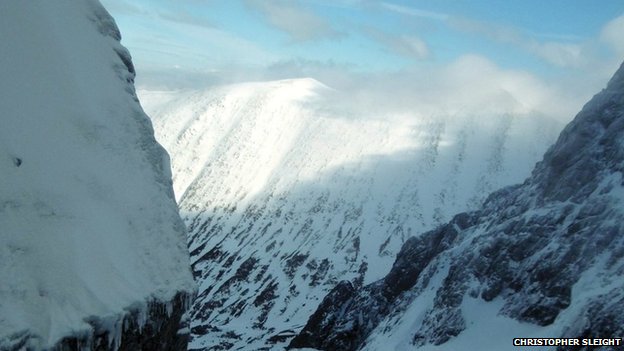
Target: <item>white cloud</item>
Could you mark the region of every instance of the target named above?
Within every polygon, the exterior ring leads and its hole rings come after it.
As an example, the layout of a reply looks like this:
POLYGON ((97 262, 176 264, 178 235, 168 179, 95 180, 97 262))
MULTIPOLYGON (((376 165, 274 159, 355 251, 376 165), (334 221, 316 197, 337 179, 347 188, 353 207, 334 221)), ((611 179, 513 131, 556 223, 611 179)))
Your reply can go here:
POLYGON ((388 94, 382 99, 402 107, 406 110, 426 111, 430 114, 442 113, 451 115, 464 113, 477 114, 497 113, 528 114, 541 114, 562 119, 570 118, 582 102, 575 99, 567 100, 559 89, 554 89, 536 77, 526 72, 503 69, 484 57, 476 55, 463 55, 449 65, 440 65, 414 71, 403 72, 390 76, 384 83, 374 82, 378 94, 388 94))
POLYGON ((254 41, 218 27, 212 23, 203 11, 193 12, 187 3, 162 3, 151 7, 139 2, 135 5, 131 5, 125 0, 102 0, 111 11, 122 32, 122 43, 130 49, 138 72, 137 82, 156 82, 160 85, 165 85, 165 76, 172 80, 172 85, 180 84, 185 85, 184 81, 189 80, 194 86, 198 81, 197 77, 207 77, 209 82, 214 82, 214 70, 221 70, 223 66, 266 65, 280 58, 277 54, 254 41))
POLYGON ((603 28, 600 35, 600 40, 605 43, 609 45, 621 59, 624 54, 624 14, 607 23, 603 28))
MULTIPOLYGON (((507 26, 464 18, 454 17, 449 20, 449 24, 453 27, 461 31, 473 33, 497 42, 514 46, 538 57, 553 65, 561 67, 580 67, 586 63, 583 51, 583 45, 575 43, 551 41, 539 41, 520 30, 511 26, 507 26)), ((554 37, 551 33, 548 37, 554 37)))
POLYGON ((249 7, 258 11, 265 17, 268 22, 276 28, 287 33, 294 41, 303 41, 316 40, 326 38, 336 38, 343 35, 333 28, 330 23, 310 10, 305 8, 294 1, 280 0, 246 0, 245 2, 249 7))
POLYGON ((430 53, 429 49, 426 43, 421 39, 413 35, 400 35, 397 40, 391 43, 391 47, 399 53, 405 53, 406 55, 414 57, 420 59, 424 59, 429 57, 430 53))
MULTIPOLYGON (((604 86, 607 77, 592 75, 586 78, 581 71, 567 77, 565 81, 548 81, 525 71, 504 69, 482 56, 470 54, 462 56, 448 64, 429 62, 415 68, 391 72, 360 72, 356 67, 329 61, 325 62, 301 59, 282 61, 269 66, 252 68, 247 65, 235 65, 207 73, 178 71, 168 76, 154 72, 151 76, 170 84, 168 88, 182 87, 195 88, 239 82, 311 77, 334 89, 315 108, 326 109, 329 115, 358 118, 389 116, 431 116, 442 115, 447 116, 462 115, 489 116, 506 114, 544 116, 567 123, 594 93, 604 86)), ((140 80, 148 91, 157 81, 140 80)))
MULTIPOLYGON (((462 31, 476 34, 497 42, 516 46, 555 65, 581 69, 565 70, 565 76, 541 78, 523 71, 503 69, 488 59, 477 55, 463 55, 449 64, 431 60, 431 49, 420 36, 412 34, 391 35, 387 32, 362 26, 353 29, 377 41, 391 52, 422 62, 412 68, 393 72, 364 73, 354 64, 307 60, 282 54, 265 48, 260 43, 214 27, 196 14, 173 8, 166 11, 143 13, 140 17, 158 20, 158 30, 139 21, 127 21, 127 25, 135 30, 124 31, 125 39, 138 63, 138 82, 147 85, 194 88, 245 81, 311 77, 337 89, 330 106, 351 111, 353 115, 390 112, 436 114, 498 112, 523 114, 537 113, 565 120, 570 119, 590 96, 601 88, 612 73, 612 62, 593 54, 585 42, 578 44, 552 34, 541 36, 511 27, 454 17, 391 4, 383 3, 387 11, 439 21, 462 31)), ((306 41, 339 35, 332 26, 300 2, 277 0, 247 0, 247 5, 256 10, 272 25, 286 32, 293 40, 306 41)), ((600 39, 617 50, 624 50, 622 36, 624 19, 622 15, 604 27, 600 39)), ((354 6, 379 11, 380 3, 371 4, 364 1, 342 0, 339 6, 354 6)), ((136 14, 145 9, 125 8, 122 0, 106 0, 136 14)))
POLYGON ((416 35, 410 34, 395 35, 386 33, 375 29, 367 29, 367 33, 369 37, 376 41, 387 49, 399 55, 418 60, 426 59, 430 57, 430 50, 426 42, 416 35))
POLYGON ((381 6, 386 9, 400 14, 411 16, 444 21, 450 18, 448 14, 429 11, 424 10, 411 7, 403 6, 386 2, 381 2, 381 6))
POLYGON ((102 3, 106 8, 109 12, 117 14, 136 15, 144 14, 146 12, 138 6, 129 2, 125 0, 101 0, 102 3))
POLYGON ((107 9, 109 11, 117 17, 121 15, 134 16, 137 18, 150 18, 156 20, 162 20, 197 26, 211 28, 216 26, 206 18, 201 16, 186 9, 186 7, 179 3, 174 6, 155 6, 151 7, 139 2, 132 3, 127 0, 100 0, 107 9))
POLYGON ((533 40, 529 40, 525 42, 519 43, 519 45, 525 48, 530 52, 554 65, 562 67, 580 67, 586 63, 586 56, 583 55, 583 46, 579 44, 575 44, 554 42, 545 42, 541 43, 533 40))
MULTIPOLYGON (((448 64, 428 63, 424 67, 394 72, 366 73, 354 71, 352 67, 329 62, 299 60, 282 62, 273 66, 262 75, 255 75, 260 80, 312 77, 334 89, 319 108, 329 109, 329 115, 351 116, 355 118, 366 117, 418 115, 430 116, 441 115, 502 115, 506 114, 547 116, 565 122, 569 121, 583 105, 605 82, 599 80, 570 86, 569 82, 557 84, 543 80, 525 71, 504 69, 484 57, 477 55, 465 55, 448 64)), ((570 80, 578 83, 579 76, 570 80)))
MULTIPOLYGON (((439 21, 444 23, 460 31, 475 34, 496 42, 517 47, 553 65, 561 67, 579 67, 586 64, 584 46, 576 43, 582 38, 570 35, 547 33, 530 33, 513 27, 451 15, 444 13, 434 12, 381 1, 380 6, 385 9, 399 14, 439 21), (552 39, 549 41, 539 40, 535 38, 552 39)), ((618 32, 619 27, 615 28, 612 32, 618 34, 612 35, 617 39, 617 35, 624 31, 618 32)))
POLYGON ((214 28, 215 26, 212 22, 205 18, 194 14, 185 10, 181 9, 175 12, 163 12, 159 13, 159 17, 166 20, 183 24, 199 26, 199 27, 214 28))

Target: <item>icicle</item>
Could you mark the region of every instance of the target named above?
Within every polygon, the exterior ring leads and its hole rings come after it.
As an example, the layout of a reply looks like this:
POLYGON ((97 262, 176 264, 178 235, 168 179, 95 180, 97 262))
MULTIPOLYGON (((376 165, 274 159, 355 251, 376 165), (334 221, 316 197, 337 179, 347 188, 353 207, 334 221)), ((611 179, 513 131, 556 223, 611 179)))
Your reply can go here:
POLYGON ((148 317, 149 303, 148 303, 141 305, 137 310, 137 322, 139 329, 139 331, 141 334, 144 328, 147 323, 148 317))
POLYGON ((111 318, 109 322, 107 323, 102 322, 104 329, 106 329, 108 333, 108 343, 109 349, 117 350, 120 348, 124 329, 124 316, 119 316, 117 319, 111 318))
POLYGON ((173 302, 171 301, 167 301, 165 305, 166 311, 168 317, 172 317, 171 316, 173 312, 173 302))
POLYGON ((84 343, 79 343, 79 347, 81 351, 88 351, 92 349, 93 349, 94 339, 95 332, 96 330, 94 326, 91 326, 91 332, 86 334, 86 339, 84 343))

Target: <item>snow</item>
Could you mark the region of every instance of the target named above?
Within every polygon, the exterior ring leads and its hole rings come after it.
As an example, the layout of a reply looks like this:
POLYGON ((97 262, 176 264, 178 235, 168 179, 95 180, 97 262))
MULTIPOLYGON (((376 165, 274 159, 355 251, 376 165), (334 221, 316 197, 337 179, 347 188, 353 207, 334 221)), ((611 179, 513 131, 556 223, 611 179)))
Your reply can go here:
MULTIPOLYGON (((467 297, 462 306, 462 312, 467 321, 467 328, 457 337, 442 345, 437 346, 427 345, 417 349, 424 351, 434 351, 452 349, 467 349, 490 350, 513 351, 518 349, 513 343, 513 338, 543 338, 552 337, 559 334, 553 334, 549 329, 540 327, 529 323, 525 323, 497 314, 502 306, 503 301, 495 300, 487 303, 482 300, 467 297)), ((523 349, 530 350, 544 350, 544 347, 523 347, 523 349)))
MULTIPOLYGON (((564 334, 566 328, 578 320, 586 301, 593 297, 597 297, 621 286, 621 282, 611 278, 617 275, 613 272, 604 272, 604 256, 599 262, 583 273, 582 277, 574 286, 570 307, 562 311, 553 324, 543 327, 533 324, 519 321, 503 315, 499 312, 505 303, 501 297, 487 303, 482 299, 466 296, 462 305, 462 314, 466 321, 466 329, 456 337, 441 345, 428 344, 421 346, 415 346, 411 341, 422 320, 422 315, 431 305, 444 274, 440 274, 441 270, 434 276, 429 287, 410 303, 405 311, 397 315, 393 315, 380 324, 366 342, 366 346, 361 350, 407 350, 430 351, 457 350, 491 350, 512 351, 520 349, 512 344, 514 338, 548 338, 559 337, 564 334)), ((555 350, 555 348, 522 346, 522 350, 555 350)))
MULTIPOLYGON (((411 341, 416 333, 433 334, 436 328, 446 327, 443 323, 428 325, 422 323, 422 315, 429 312, 433 301, 445 297, 440 279, 433 279, 427 290, 419 290, 418 284, 394 303, 386 317, 368 337, 363 350, 416 350, 423 351, 472 349, 485 350, 518 350, 512 343, 513 338, 596 337, 609 338, 620 337, 622 322, 616 319, 621 313, 618 308, 624 295, 622 275, 622 217, 624 186, 622 182, 621 154, 612 153, 612 145, 621 139, 622 125, 616 118, 622 117, 622 89, 614 89, 610 82, 607 89, 593 99, 566 129, 535 170, 531 178, 509 192, 502 191, 493 196, 488 205, 473 213, 476 218, 476 225, 460 234, 462 241, 447 252, 435 258, 428 269, 450 257, 462 258, 475 253, 484 253, 484 243, 504 237, 496 249, 500 253, 519 243, 504 239, 525 235, 539 237, 541 227, 545 229, 545 240, 531 256, 508 265, 513 271, 507 281, 521 279, 519 285, 535 289, 528 294, 520 288, 504 292, 492 301, 486 303, 485 298, 475 298, 484 285, 473 278, 462 301, 461 312, 465 325, 458 335, 440 345, 416 345, 411 341), (592 164, 597 175, 583 179, 579 171, 585 167, 572 163, 558 173, 556 180, 566 177, 572 180, 574 193, 557 200, 549 199, 538 187, 541 182, 549 182, 553 174, 544 174, 555 158, 574 154, 598 161, 592 164), (548 286, 554 282, 572 290, 570 298, 553 320, 534 320, 536 324, 526 323, 509 317, 516 311, 538 301, 547 303, 552 296, 539 291, 540 285, 548 286), (538 268, 537 261, 558 271, 546 280, 534 279, 532 275, 538 268), (522 224, 509 231, 497 226, 507 220, 522 224), (589 127, 595 120, 603 123, 587 135, 589 127), (567 260, 557 260, 557 255, 569 255, 567 260), (572 245, 580 250, 576 252, 568 250, 572 245), (590 142, 578 142, 578 138, 584 138, 590 142), (523 209, 510 217, 521 205, 523 209), (554 224, 547 221, 559 218, 554 224), (515 195, 504 197, 516 191, 515 195)), ((444 316, 455 311, 446 304, 440 304, 433 310, 444 316)), ((508 258, 489 262, 483 267, 504 266, 508 258)), ((454 279, 470 277, 470 269, 455 275, 454 279)), ((553 350, 557 347, 523 347, 524 349, 553 350)), ((562 187, 569 186, 564 180, 557 184, 562 187)), ((523 318, 516 312, 514 318, 523 318)))
POLYGON ((27 331, 36 338, 34 348, 49 347, 64 336, 89 330, 84 318, 92 316, 119 316, 126 307, 153 298, 165 300, 172 298, 176 291, 192 291, 193 283, 188 267, 184 227, 178 215, 171 188, 168 156, 155 141, 149 120, 135 100, 127 69, 117 53, 124 50, 114 38, 99 33, 108 29, 101 5, 95 1, 61 0, 57 1, 0 2, 0 99, 2 127, 0 131, 0 228, 0 341, 16 333, 27 331))
MULTIPOLYGON (((555 137, 560 126, 538 116, 468 112, 463 115, 423 115, 419 113, 357 116, 333 108, 334 89, 312 79, 303 78, 227 85, 200 91, 139 91, 141 102, 153 119, 157 138, 171 154, 175 193, 190 232, 190 248, 199 250, 192 259, 199 275, 199 293, 207 292, 196 304, 195 311, 214 301, 219 307, 193 317, 192 326, 210 324, 245 335, 236 347, 265 347, 262 340, 284 330, 299 330, 327 292, 341 279, 358 279, 361 265, 368 262, 363 284, 377 280, 387 273, 404 240, 445 222, 454 214, 477 206, 493 189, 522 181, 555 137), (267 315, 266 329, 251 328, 262 312, 252 301, 272 281, 277 282, 276 298, 267 315), (251 257, 259 260, 249 276, 254 277, 267 267, 261 280, 238 281, 224 293, 216 293, 233 278, 241 264, 251 257), (324 260, 329 261, 328 272, 313 287, 311 276, 317 271, 307 268, 324 260), (287 260, 295 254, 308 255, 300 266, 293 268, 293 277, 287 276, 287 260), (225 254, 211 261, 200 258, 216 247, 225 254), (246 303, 240 312, 232 307, 242 301, 246 303), (245 296, 227 292, 247 291, 245 296)), ((213 334, 194 338, 190 347, 200 348, 214 345, 218 337, 213 334)))

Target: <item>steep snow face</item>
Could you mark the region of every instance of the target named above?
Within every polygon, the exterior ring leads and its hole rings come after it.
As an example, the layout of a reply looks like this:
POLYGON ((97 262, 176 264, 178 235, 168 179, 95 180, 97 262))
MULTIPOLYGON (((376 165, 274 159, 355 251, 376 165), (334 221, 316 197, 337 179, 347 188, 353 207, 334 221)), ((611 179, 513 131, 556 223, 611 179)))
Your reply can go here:
POLYGON ((426 116, 415 114, 355 117, 330 108, 327 103, 334 91, 311 78, 269 82, 239 84, 198 92, 140 92, 141 100, 153 117, 157 136, 171 154, 175 190, 190 233, 190 243, 194 273, 200 284, 199 296, 192 311, 193 348, 219 347, 237 349, 256 349, 282 343, 299 330, 327 292, 344 278, 360 285, 380 279, 390 267, 396 254, 407 238, 448 220, 449 215, 480 204, 486 194, 496 188, 522 180, 555 137, 558 127, 555 123, 529 116, 498 115, 426 116))
POLYGON ((50 347, 65 336, 88 334, 92 327, 86 322, 101 318, 117 323, 129 306, 138 311, 149 301, 168 302, 180 291, 193 292, 193 285, 185 239, 185 228, 178 214, 173 194, 168 156, 154 139, 151 123, 138 104, 133 87, 134 70, 128 53, 119 43, 119 31, 105 9, 95 0, 61 0, 57 1, 4 1, 0 3, 0 260, 0 350, 16 346, 38 349, 50 347))
MULTIPOLYGON (((293 347, 313 347, 325 350, 427 350, 470 349, 515 350, 511 339, 518 337, 619 338, 624 334, 624 129, 624 64, 605 89, 591 100, 565 129, 525 182, 493 193, 477 211, 456 215, 450 222, 420 236, 409 239, 401 249, 391 271, 383 278, 363 288, 344 280, 324 299, 303 330, 292 342, 293 347)), ((622 347, 588 347, 582 349, 618 350, 622 347)))

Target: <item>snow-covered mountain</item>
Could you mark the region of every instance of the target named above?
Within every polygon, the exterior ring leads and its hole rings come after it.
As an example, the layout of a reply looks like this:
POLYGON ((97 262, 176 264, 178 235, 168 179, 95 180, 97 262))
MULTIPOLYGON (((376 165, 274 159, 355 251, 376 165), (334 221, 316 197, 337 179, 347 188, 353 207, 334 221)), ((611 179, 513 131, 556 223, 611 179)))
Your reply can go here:
MULTIPOLYGON (((407 240, 388 274, 380 280, 363 287, 348 281, 340 282, 323 301, 303 330, 291 343, 291 347, 310 347, 326 350, 515 350, 511 339, 518 337, 621 338, 624 333, 624 63, 604 90, 595 96, 563 131, 524 183, 504 188, 491 194, 477 211, 455 215, 452 220, 434 230, 407 240)), ((623 350, 624 346, 615 346, 573 348, 581 350, 623 350)))
POLYGON ((186 349, 186 337, 180 332, 182 315, 188 307, 194 288, 185 238, 185 230, 174 199, 168 154, 155 141, 151 124, 138 103, 133 86, 134 70, 129 53, 119 44, 120 34, 112 18, 96 0, 56 0, 52 1, 1 1, 0 7, 0 350, 83 349, 186 349))
POLYGON ((200 281, 199 295, 192 310, 192 349, 257 349, 283 346, 305 323, 325 295, 340 281, 348 280, 358 287, 380 279, 390 268, 398 251, 408 238, 448 221, 453 214, 478 206, 493 189, 522 181, 558 133, 560 125, 539 116, 469 112, 461 115, 440 115, 399 114, 374 116, 354 116, 329 104, 336 91, 310 78, 230 85, 196 92, 166 92, 144 91, 139 93, 143 105, 153 118, 157 137, 171 154, 175 191, 190 233, 189 240, 195 277, 200 281))

